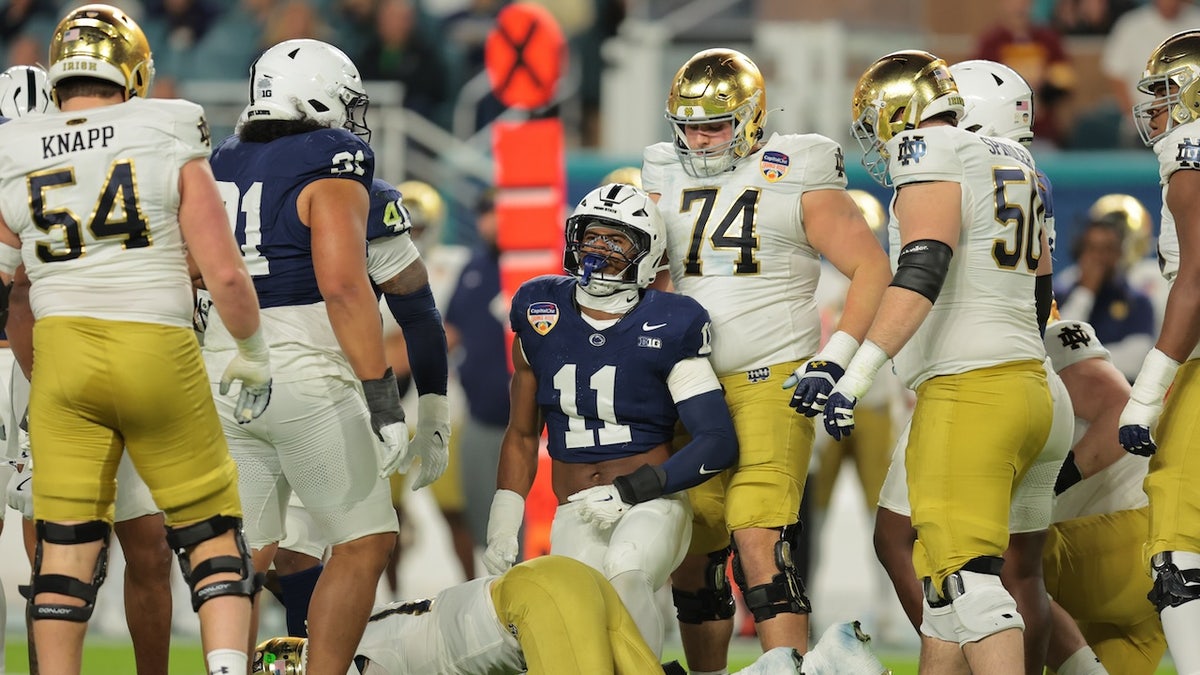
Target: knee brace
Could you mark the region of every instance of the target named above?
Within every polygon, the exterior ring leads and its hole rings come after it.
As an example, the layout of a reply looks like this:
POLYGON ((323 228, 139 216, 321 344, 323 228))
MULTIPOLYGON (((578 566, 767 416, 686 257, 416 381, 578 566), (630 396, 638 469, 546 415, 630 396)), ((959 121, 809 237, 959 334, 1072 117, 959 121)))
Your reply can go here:
POLYGON ((770 582, 747 588, 747 582, 735 547, 734 564, 734 578, 742 591, 747 607, 752 613, 756 622, 765 621, 781 613, 806 614, 811 613, 811 606, 802 580, 793 560, 791 542, 794 536, 792 529, 799 528, 799 523, 783 527, 778 541, 774 545, 774 560, 779 573, 773 576, 770 582))
POLYGON ((1154 577, 1154 582, 1148 598, 1160 613, 1168 607, 1177 607, 1191 601, 1200 599, 1200 570, 1192 568, 1180 569, 1175 563, 1171 552, 1162 552, 1152 556, 1151 561, 1154 577))
POLYGON ((709 554, 704 576, 705 586, 694 592, 672 589, 672 599, 677 611, 677 618, 681 623, 694 624, 730 619, 735 615, 735 606, 731 587, 726 576, 726 565, 731 549, 728 547, 709 554))
POLYGON ((184 527, 167 527, 167 541, 178 557, 183 575, 192 592, 192 607, 195 612, 207 601, 216 597, 232 595, 248 597, 252 600, 263 584, 265 575, 255 573, 249 550, 241 531, 241 518, 219 515, 184 527), (217 556, 204 560, 193 568, 191 564, 189 550, 201 543, 212 539, 232 529, 239 556, 217 556), (198 587, 199 583, 206 578, 217 573, 238 573, 242 577, 237 580, 217 581, 198 587))
POLYGON ((75 525, 65 525, 39 520, 36 524, 36 543, 31 585, 19 587, 20 594, 28 600, 27 615, 30 620, 62 620, 86 624, 93 612, 97 592, 106 577, 108 545, 112 526, 104 521, 90 521, 75 525), (44 542, 60 545, 77 545, 96 541, 103 541, 93 571, 93 578, 90 585, 70 576, 57 574, 41 574, 44 542), (55 593, 69 596, 85 601, 83 606, 56 604, 40 604, 35 601, 38 593, 55 593))
POLYGON ((1003 586, 999 577, 1003 559, 995 557, 979 557, 972 560, 945 579, 940 600, 949 602, 952 607, 957 641, 961 645, 978 641, 1005 630, 1014 628, 1024 630, 1025 624, 1017 609, 1015 601, 1003 586))

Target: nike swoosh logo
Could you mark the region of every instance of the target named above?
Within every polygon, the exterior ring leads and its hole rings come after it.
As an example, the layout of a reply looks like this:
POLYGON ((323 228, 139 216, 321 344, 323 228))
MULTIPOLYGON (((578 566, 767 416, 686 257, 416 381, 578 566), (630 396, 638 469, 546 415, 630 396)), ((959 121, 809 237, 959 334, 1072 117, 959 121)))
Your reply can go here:
POLYGON ((613 501, 613 497, 611 495, 601 499, 597 500, 595 500, 600 502, 613 501))
POLYGON ((722 469, 709 470, 702 464, 699 470, 699 475, 709 475, 719 473, 722 469))
POLYGON ((18 493, 24 491, 26 486, 30 483, 32 478, 30 477, 21 481, 16 485, 15 489, 18 493))
POLYGON ((653 331, 663 327, 667 325, 666 323, 656 324, 651 324, 648 322, 644 322, 642 328, 643 331, 653 331))

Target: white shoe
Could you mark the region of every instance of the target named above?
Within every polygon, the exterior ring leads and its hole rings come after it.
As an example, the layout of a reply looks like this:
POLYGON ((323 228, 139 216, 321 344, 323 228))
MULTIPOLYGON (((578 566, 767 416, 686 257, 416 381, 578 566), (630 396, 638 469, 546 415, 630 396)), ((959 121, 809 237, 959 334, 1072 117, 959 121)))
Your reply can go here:
POLYGON ((858 621, 835 623, 825 631, 816 645, 808 654, 804 655, 804 666, 803 675, 891 675, 889 671, 870 650, 870 636, 863 632, 858 621))
POLYGON ((739 675, 801 675, 802 658, 796 649, 788 647, 779 647, 770 650, 765 653, 749 666, 738 671, 739 675))

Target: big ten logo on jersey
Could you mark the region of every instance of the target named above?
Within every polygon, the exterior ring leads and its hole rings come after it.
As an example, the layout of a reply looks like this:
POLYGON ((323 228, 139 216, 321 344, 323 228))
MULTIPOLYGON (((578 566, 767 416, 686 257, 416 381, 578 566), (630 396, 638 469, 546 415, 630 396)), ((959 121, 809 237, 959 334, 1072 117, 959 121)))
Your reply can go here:
POLYGON ((342 151, 335 154, 332 159, 332 163, 331 174, 337 175, 341 174, 350 173, 360 176, 364 175, 365 171, 362 165, 364 158, 364 153, 361 149, 352 154, 347 151, 342 151))
POLYGON ((638 347, 657 349, 661 349, 662 345, 662 340, 658 338, 646 336, 638 336, 638 347))
POLYGON ((1182 168, 1195 169, 1200 169, 1200 140, 1188 138, 1184 138, 1182 142, 1178 144, 1176 160, 1182 168))
POLYGON ((920 159, 926 155, 927 151, 927 145, 923 136, 910 136, 902 141, 899 148, 898 158, 902 166, 906 166, 912 163, 919 163, 920 159))
POLYGON ((1083 329, 1079 323, 1071 323, 1061 327, 1059 331, 1058 337, 1064 348, 1068 348, 1075 350, 1088 346, 1091 342, 1091 337, 1087 331, 1083 329))

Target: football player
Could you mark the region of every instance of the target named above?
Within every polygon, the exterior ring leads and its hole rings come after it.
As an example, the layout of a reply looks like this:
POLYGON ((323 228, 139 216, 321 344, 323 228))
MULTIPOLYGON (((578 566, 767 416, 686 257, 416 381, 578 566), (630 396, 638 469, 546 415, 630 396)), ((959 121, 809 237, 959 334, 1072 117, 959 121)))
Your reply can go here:
MULTIPOLYGON (((389 604, 376 609, 358 646, 352 675, 499 675, 567 673, 646 675, 653 672, 682 673, 677 663, 660 666, 610 584, 597 570, 570 558, 548 555, 515 565, 503 575, 484 577, 448 588, 431 599, 389 604)), ((788 647, 770 651, 742 671, 743 675, 877 675, 888 672, 868 648, 869 639, 854 621, 831 626, 813 650, 801 657, 788 647)), ((306 642, 295 638, 275 638, 258 645, 253 673, 306 675, 306 642)))
MULTIPOLYGON (((144 482, 135 470, 129 455, 125 453, 118 466, 113 530, 121 544, 127 575, 123 588, 128 608, 125 618, 140 673, 164 672, 168 666, 172 603, 170 584, 171 552, 166 542, 163 516, 144 482)), ((31 489, 32 470, 28 432, 20 426, 25 418, 29 399, 29 379, 15 362, 0 365, 0 371, 11 371, 11 380, 5 384, 9 407, 5 424, 8 451, 17 470, 8 483, 8 503, 22 513, 27 556, 33 565, 36 539, 31 489)), ((47 72, 39 66, 14 66, 0 74, 0 115, 11 118, 44 113, 50 106, 50 91, 47 72)), ((28 328, 30 319, 27 293, 18 293, 11 306, 12 314, 17 315, 17 329, 28 328)), ((11 351, 5 349, 1 353, 11 357, 11 351)))
POLYGON ((150 46, 138 25, 118 8, 97 4, 72 8, 57 25, 51 41, 48 73, 52 97, 61 111, 23 117, 1 126, 0 235, 0 265, 7 274, 24 263, 36 330, 21 366, 33 373, 28 428, 37 470, 32 481, 37 544, 28 608, 39 666, 43 672, 80 673, 84 635, 105 570, 116 477, 124 446, 166 517, 168 543, 179 555, 200 620, 208 673, 246 669, 251 603, 258 586, 243 537, 236 476, 191 327, 192 299, 187 256, 195 262, 227 324, 233 354, 222 374, 226 390, 235 379, 241 386, 236 405, 226 401, 227 414, 246 424, 263 413, 271 396, 269 351, 259 326, 259 308, 248 273, 237 251, 207 159, 210 143, 202 108, 188 101, 146 99, 154 72, 150 46))
MULTIPOLYGON (((1025 473, 1013 496, 1009 518, 1010 538, 1001 575, 1003 585, 1013 594, 1027 628, 1024 633, 1026 673, 1040 675, 1044 667, 1049 636, 1050 609, 1042 576, 1042 554, 1050 521, 1054 479, 1070 447, 1072 423, 1071 399, 1049 362, 1044 364, 1055 407, 1051 433, 1036 460, 1025 473)), ((1021 76, 1005 65, 985 60, 971 60, 949 67, 964 101, 964 111, 958 122, 961 128, 986 136, 1010 139, 1028 148, 1033 142, 1033 91, 1021 76)), ((911 524, 904 464, 907 433, 896 448, 880 500, 875 539, 878 557, 886 566, 913 626, 919 629, 921 613, 921 585, 913 574, 912 549, 916 536, 911 524)), ((1049 180, 1038 170, 1037 175, 1040 204, 1034 204, 1036 218, 1053 253, 1054 229, 1053 208, 1049 180)), ((1038 262, 1035 297, 1041 296, 1037 307, 1049 311, 1052 267, 1051 255, 1042 255, 1038 262)))
POLYGON ((1149 505, 1142 487, 1150 460, 1124 451, 1118 442, 1118 419, 1129 398, 1130 387, 1089 324, 1055 319, 1047 328, 1045 342, 1047 353, 1072 396, 1076 440, 1056 483, 1053 517, 1044 557, 1046 588, 1056 604, 1053 630, 1047 664, 1061 675, 1094 675, 1106 672, 1136 675, 1149 675, 1157 670, 1167 644, 1155 606, 1146 599, 1152 588, 1142 551, 1149 525, 1149 505), (1072 641, 1067 636, 1082 633, 1072 641))
POLYGON ((913 556, 916 574, 924 586, 922 669, 931 673, 960 672, 963 657, 973 671, 1006 674, 1024 673, 1021 616, 999 577, 1008 540, 1011 493, 1043 448, 1051 429, 1053 407, 1043 364, 1045 356, 1035 303, 1035 280, 1042 257, 1048 255, 1046 236, 1034 214, 1039 200, 1036 167, 1027 149, 1010 140, 979 135, 957 127, 966 105, 945 62, 926 51, 900 51, 879 58, 860 76, 852 100, 852 131, 864 149, 863 164, 878 183, 895 186, 889 246, 895 274, 867 336, 830 395, 824 418, 825 427, 836 439, 853 432, 855 404, 868 390, 878 370, 891 358, 903 382, 917 393, 905 463, 913 521, 918 536, 913 556))
MULTIPOLYGON (((376 583, 392 550, 398 528, 385 476, 409 458, 408 431, 395 378, 385 359, 378 301, 372 287, 366 247, 375 156, 366 141, 365 113, 368 100, 356 67, 339 49, 317 40, 290 40, 267 49, 251 67, 250 97, 236 134, 224 140, 213 153, 212 164, 239 245, 263 309, 264 335, 279 357, 272 410, 254 426, 224 425, 238 467, 239 489, 248 514, 245 531, 258 572, 266 571, 284 534, 284 518, 290 493, 294 490, 333 548, 314 590, 307 622, 314 671, 345 672, 372 607, 376 583)), ((203 352, 211 378, 233 354, 223 315, 209 314, 203 352)), ((402 224, 400 214, 382 227, 402 224)))
POLYGON ((549 454, 553 460, 551 481, 559 502, 551 529, 551 552, 584 561, 608 577, 655 654, 661 652, 664 630, 654 596, 684 555, 691 533, 691 510, 684 490, 716 476, 736 461, 738 447, 730 416, 707 355, 712 351, 708 313, 689 297, 646 290, 664 264, 665 234, 660 214, 645 192, 628 185, 609 183, 585 195, 567 222, 564 267, 569 276, 542 276, 522 284, 511 302, 510 321, 516 336, 512 349, 511 419, 502 444, 496 491, 492 505, 484 563, 492 574, 502 573, 515 562, 525 500, 535 479, 542 426, 547 428, 549 454), (676 422, 681 421, 692 437, 689 443, 672 455, 670 448, 676 422))
POLYGON ((1195 319, 1200 310, 1200 168, 1200 144, 1195 133, 1200 130, 1200 112, 1195 105, 1200 88, 1200 31, 1190 30, 1169 37, 1151 53, 1139 89, 1153 98, 1133 106, 1134 117, 1143 141, 1157 152, 1163 195, 1159 249, 1163 275, 1171 285, 1161 331, 1156 344, 1145 359, 1120 420, 1120 442, 1128 452, 1151 457, 1149 473, 1144 486, 1150 502, 1150 536, 1146 549, 1155 582, 1149 597, 1159 611, 1171 654, 1180 673, 1200 673, 1200 601, 1200 536, 1194 524, 1200 519, 1200 490, 1189 462, 1200 434, 1195 413, 1200 401, 1199 323, 1195 319))
POLYGON ((842 150, 833 140, 814 134, 765 135, 767 104, 764 79, 753 60, 731 49, 710 49, 695 54, 676 72, 665 105, 674 140, 645 148, 641 178, 666 221, 669 280, 677 291, 698 301, 713 317, 713 363, 732 413, 740 447, 738 466, 689 494, 696 516, 689 557, 671 579, 688 665, 696 671, 721 672, 725 667, 735 605, 724 572, 732 539, 737 551, 733 575, 753 616, 763 650, 786 645, 803 651, 807 644, 809 601, 790 549, 814 439, 813 420, 864 335, 890 274, 885 255, 846 190, 842 150), (818 352, 822 328, 814 296, 822 255, 852 281, 836 331, 818 352), (793 414, 781 388, 796 385, 789 404, 806 415, 793 414))

